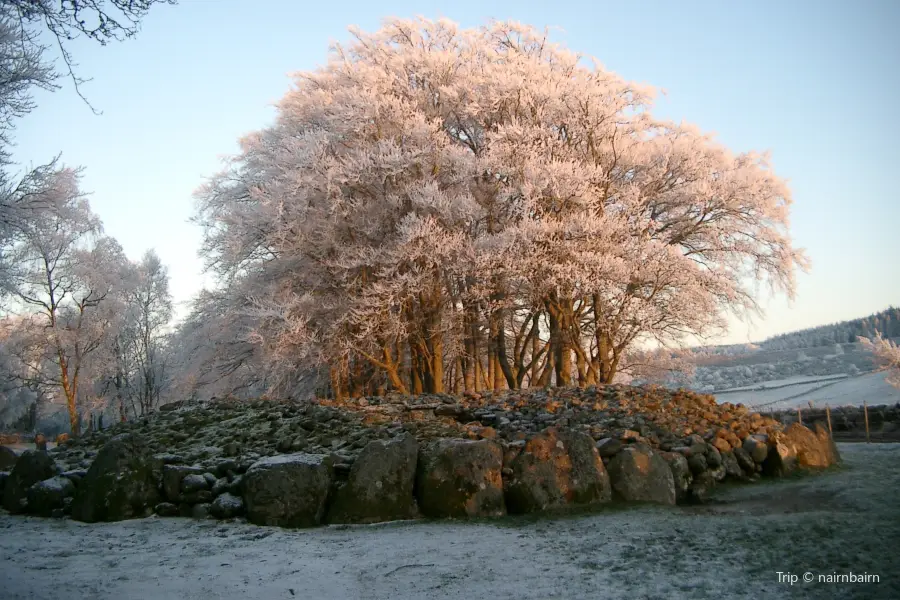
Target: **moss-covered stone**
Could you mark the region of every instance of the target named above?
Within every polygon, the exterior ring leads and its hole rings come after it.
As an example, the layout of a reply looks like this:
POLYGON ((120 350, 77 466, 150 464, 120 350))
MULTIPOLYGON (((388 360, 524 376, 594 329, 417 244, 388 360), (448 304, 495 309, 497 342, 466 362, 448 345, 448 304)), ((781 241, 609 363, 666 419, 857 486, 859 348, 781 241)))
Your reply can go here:
POLYGON ((645 444, 632 444, 622 449, 610 462, 608 469, 614 491, 620 499, 631 502, 647 502, 674 505, 676 501, 676 493, 673 473, 665 459, 645 444))
POLYGON ((501 516, 505 514, 502 479, 503 455, 501 447, 497 443, 487 440, 474 441, 455 439, 440 439, 426 445, 420 452, 417 468, 416 491, 420 512, 426 516, 436 518, 456 518, 494 516, 501 516))
POLYGON ((150 455, 142 438, 135 434, 123 434, 112 439, 101 449, 86 475, 77 488, 72 507, 72 518, 87 522, 116 521, 146 516, 160 500, 159 485, 161 465, 150 455))
POLYGON ((242 489, 248 520, 255 524, 288 527, 312 527, 320 524, 324 516, 327 498, 332 479, 332 462, 330 457, 325 455, 292 454, 265 458, 254 463, 244 475, 242 489))
POLYGON ((406 435, 399 439, 390 441, 373 441, 367 444, 351 468, 347 482, 336 488, 328 511, 327 522, 332 523, 369 523, 413 518, 415 514, 414 486, 415 482, 418 447, 414 437, 406 435))
POLYGON ((548 430, 529 439, 520 453, 511 460, 507 466, 513 473, 504 481, 506 506, 509 512, 519 514, 571 506, 586 506, 608 502, 612 499, 609 479, 592 438, 585 433, 548 430))
POLYGON ((28 500, 28 512, 43 517, 50 517, 59 509, 63 508, 65 499, 71 497, 75 492, 76 487, 70 479, 62 475, 58 475, 35 484, 30 487, 27 494, 28 500))
POLYGON ((10 471, 14 468, 16 461, 17 463, 18 456, 12 449, 5 446, 0 446, 0 471, 10 471))
POLYGON ((57 472, 53 460, 46 452, 37 450, 27 450, 19 457, 6 482, 3 492, 3 507, 12 513, 20 513, 26 510, 28 490, 32 485, 55 476, 57 472))

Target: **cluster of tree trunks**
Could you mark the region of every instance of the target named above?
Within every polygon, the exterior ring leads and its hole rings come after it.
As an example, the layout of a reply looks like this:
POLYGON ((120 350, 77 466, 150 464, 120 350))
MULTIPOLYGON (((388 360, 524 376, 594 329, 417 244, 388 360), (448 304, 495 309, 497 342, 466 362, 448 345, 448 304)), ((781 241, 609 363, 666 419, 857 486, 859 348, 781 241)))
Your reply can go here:
POLYGON ((622 327, 602 317, 599 296, 575 299, 550 293, 539 309, 503 308, 503 298, 495 294, 490 305, 500 307, 487 311, 484 304, 449 301, 449 308, 458 311, 458 327, 442 328, 447 311, 439 292, 429 297, 418 297, 415 306, 407 304, 402 312, 410 333, 405 338, 379 339, 379 351, 351 352, 330 366, 330 383, 326 394, 337 399, 383 394, 388 391, 406 394, 437 393, 462 394, 482 391, 557 386, 586 386, 613 382, 623 351, 630 340, 622 327), (611 327, 618 327, 619 339, 612 338, 611 327), (458 349, 445 353, 445 346, 458 349))

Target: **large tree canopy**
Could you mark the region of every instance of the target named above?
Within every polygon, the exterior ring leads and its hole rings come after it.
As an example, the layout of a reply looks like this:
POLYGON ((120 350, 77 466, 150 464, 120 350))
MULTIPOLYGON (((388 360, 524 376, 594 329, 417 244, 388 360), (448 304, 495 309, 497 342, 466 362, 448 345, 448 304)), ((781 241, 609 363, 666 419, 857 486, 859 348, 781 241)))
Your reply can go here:
POLYGON ((627 81, 548 40, 546 35, 518 23, 496 23, 464 31, 448 20, 390 20, 374 35, 353 29, 353 43, 334 47, 326 67, 296 75, 294 88, 279 102, 276 124, 242 139, 240 155, 198 192, 198 220, 205 228, 204 255, 231 300, 232 318, 248 325, 233 333, 255 348, 272 390, 291 392, 279 384, 312 367, 327 368, 335 396, 387 389, 405 392, 471 391, 530 385, 605 383, 629 368, 628 356, 647 340, 669 345, 721 330, 727 310, 757 309, 753 294, 759 281, 793 295, 795 267, 806 264, 788 234, 789 190, 760 153, 733 154, 692 126, 658 120, 649 111, 654 91, 627 81))

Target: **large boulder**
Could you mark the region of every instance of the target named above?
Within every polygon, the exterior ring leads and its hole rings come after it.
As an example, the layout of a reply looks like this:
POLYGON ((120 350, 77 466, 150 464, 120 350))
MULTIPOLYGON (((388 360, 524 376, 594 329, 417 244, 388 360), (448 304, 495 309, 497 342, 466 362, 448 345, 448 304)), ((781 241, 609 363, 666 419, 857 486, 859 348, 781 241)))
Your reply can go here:
POLYGON ((159 500, 160 464, 149 454, 145 440, 136 434, 122 434, 113 438, 102 447, 84 477, 78 485, 72 506, 72 518, 83 522, 117 521, 148 516, 159 500))
POLYGON ((44 517, 51 517, 55 510, 64 508, 65 499, 74 495, 76 487, 70 479, 61 475, 59 475, 37 483, 30 487, 27 493, 28 504, 27 508, 29 513, 44 517))
POLYGON ((248 519, 253 524, 289 527, 311 527, 321 524, 325 512, 326 502, 333 475, 332 459, 328 455, 298 453, 264 458, 254 463, 247 471, 243 478, 243 497, 248 519))
POLYGON ((673 505, 676 503, 676 493, 673 473, 665 459, 645 444, 639 443, 624 447, 609 463, 608 470, 614 492, 623 500, 635 502, 648 502, 673 505))
POLYGON ((28 490, 32 485, 55 476, 57 472, 53 459, 45 452, 37 450, 26 450, 18 459, 9 476, 4 487, 3 496, 3 507, 12 513, 20 513, 26 510, 28 490))
POLYGON ((12 449, 5 446, 0 446, 0 471, 11 471, 17 462, 18 456, 12 449))
POLYGON ((423 515, 436 518, 499 516, 505 514, 502 477, 503 453, 500 445, 489 440, 438 439, 421 448, 417 466, 416 489, 419 508, 423 515))
POLYGON ((533 512, 573 505, 583 506, 609 502, 612 498, 609 478, 593 440, 588 434, 579 432, 558 433, 554 430, 547 430, 528 439, 523 449, 506 465, 513 473, 504 480, 505 501, 508 512, 518 514, 533 512))
POLYGON ((814 432, 799 424, 794 423, 785 433, 792 438, 797 454, 798 466, 802 468, 826 468, 840 463, 841 459, 837 447, 828 431, 821 424, 815 423, 814 432))
POLYGON ((377 440, 369 442, 352 465, 347 482, 335 488, 333 497, 328 510, 327 519, 328 523, 369 523, 414 518, 416 511, 414 491, 418 450, 418 445, 414 437, 408 434, 399 439, 387 441, 377 440))
POLYGON ((687 501, 690 493, 690 488, 694 478, 687 459, 686 459, 682 453, 674 452, 659 452, 660 456, 667 462, 672 472, 676 493, 676 501, 679 502, 687 501))
POLYGON ((781 476, 786 475, 799 468, 808 469, 817 469, 826 468, 840 462, 840 458, 837 448, 828 432, 820 425, 816 423, 815 432, 798 423, 794 423, 782 432, 773 432, 768 438, 768 454, 763 466, 763 472, 768 475, 775 476, 781 476))

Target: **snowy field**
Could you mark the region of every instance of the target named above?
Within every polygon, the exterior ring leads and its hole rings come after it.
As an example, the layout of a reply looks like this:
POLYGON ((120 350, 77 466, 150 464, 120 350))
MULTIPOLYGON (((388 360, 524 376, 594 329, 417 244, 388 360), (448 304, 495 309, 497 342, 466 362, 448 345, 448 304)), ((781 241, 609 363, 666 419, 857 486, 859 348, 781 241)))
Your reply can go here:
MULTIPOLYGON (((864 400, 871 406, 880 405, 890 405, 900 402, 900 390, 885 383, 886 372, 878 372, 850 378, 839 378, 832 381, 819 381, 815 383, 801 383, 773 389, 732 391, 727 393, 715 392, 718 402, 742 403, 750 407, 760 406, 766 409, 787 409, 799 406, 806 407, 811 399, 818 408, 827 404, 833 407, 847 405, 861 406, 864 400)), ((771 389, 777 382, 766 382, 771 389)))
POLYGON ((728 393, 742 391, 748 391, 760 389, 760 388, 767 389, 811 383, 825 382, 847 378, 849 375, 841 373, 832 375, 822 376, 810 376, 802 375, 767 381, 762 382, 751 385, 732 388, 717 391, 716 393, 728 393))
POLYGON ((900 598, 900 559, 895 541, 900 538, 900 513, 895 496, 900 483, 900 445, 841 444, 846 467, 824 475, 724 489, 717 504, 701 507, 611 509, 594 515, 551 519, 510 518, 483 522, 413 522, 294 531, 246 525, 159 518, 94 525, 0 514, 0 597, 9 600, 105 599, 128 600, 304 599, 527 598, 710 598, 900 598), (777 571, 794 574, 847 572, 879 574, 880 584, 780 583, 777 571))

